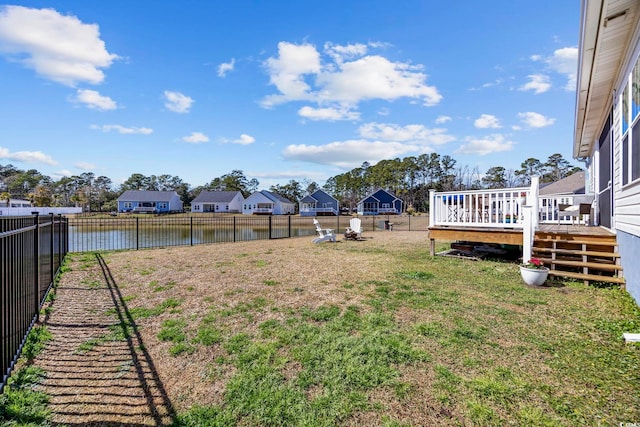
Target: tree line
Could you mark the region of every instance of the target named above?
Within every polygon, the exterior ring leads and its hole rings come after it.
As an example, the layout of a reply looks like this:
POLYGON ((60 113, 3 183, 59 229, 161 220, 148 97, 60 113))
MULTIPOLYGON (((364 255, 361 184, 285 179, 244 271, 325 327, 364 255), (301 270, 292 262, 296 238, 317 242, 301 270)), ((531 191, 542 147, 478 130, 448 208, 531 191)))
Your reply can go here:
MULTIPOLYGON (((582 169, 572 165, 559 154, 553 154, 544 162, 534 158, 526 159, 518 170, 495 166, 482 173, 477 168, 460 167, 451 156, 432 153, 381 161, 372 166, 367 162, 349 171, 329 178, 323 187, 310 180, 290 180, 287 184, 270 186, 269 190, 295 202, 321 188, 339 200, 341 206, 354 209, 358 201, 380 188, 390 192, 401 198, 409 210, 426 211, 428 206, 428 189, 435 189, 439 191, 485 189, 525 186, 529 185, 532 176, 539 176, 542 182, 555 182, 582 169)), ((116 211, 117 198, 126 190, 177 191, 186 207, 202 190, 219 191, 240 191, 245 198, 258 190, 260 183, 256 178, 247 178, 242 170, 236 170, 211 180, 208 184, 193 187, 179 177, 167 174, 146 176, 136 172, 117 187, 109 177, 88 172, 55 180, 33 169, 23 171, 10 164, 0 166, 0 200, 7 201, 11 198, 28 200, 35 206, 76 206, 91 211, 116 211)))

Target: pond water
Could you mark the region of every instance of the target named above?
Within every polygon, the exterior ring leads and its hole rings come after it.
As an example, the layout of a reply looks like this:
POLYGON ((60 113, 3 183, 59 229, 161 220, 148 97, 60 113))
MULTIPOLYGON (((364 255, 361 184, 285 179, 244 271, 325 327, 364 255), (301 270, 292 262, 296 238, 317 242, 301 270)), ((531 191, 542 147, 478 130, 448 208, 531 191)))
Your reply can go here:
POLYGON ((225 227, 200 227, 194 228, 187 226, 155 227, 93 227, 69 226, 69 252, 76 252, 115 250, 126 250, 159 247, 192 245, 257 240, 265 240, 271 238, 281 238, 311 236, 315 234, 315 230, 306 228, 272 227, 270 236, 269 229, 262 226, 242 226, 233 228, 225 227))

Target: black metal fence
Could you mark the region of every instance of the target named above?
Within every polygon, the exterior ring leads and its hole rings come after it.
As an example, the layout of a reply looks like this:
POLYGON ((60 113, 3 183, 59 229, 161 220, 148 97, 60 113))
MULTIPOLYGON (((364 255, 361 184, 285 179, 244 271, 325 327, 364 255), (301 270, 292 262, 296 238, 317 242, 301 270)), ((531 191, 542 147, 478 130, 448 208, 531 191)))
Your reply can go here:
POLYGON ((1 310, 0 315, 2 380, 0 387, 1 393, 23 347, 26 337, 34 323, 38 321, 40 309, 68 250, 68 223, 65 217, 50 215, 41 216, 0 217, 0 280, 1 310))
MULTIPOLYGON (((199 215, 187 216, 178 215, 168 216, 94 218, 81 217, 69 219, 69 252, 77 252, 111 250, 136 250, 146 248, 177 246, 297 237, 314 236, 316 232, 312 217, 241 215, 233 216, 199 215)), ((364 233, 391 229, 396 230, 427 231, 428 216, 361 216, 364 233)), ((323 228, 333 228, 336 234, 341 234, 349 224, 351 216, 322 216, 317 218, 323 228)))

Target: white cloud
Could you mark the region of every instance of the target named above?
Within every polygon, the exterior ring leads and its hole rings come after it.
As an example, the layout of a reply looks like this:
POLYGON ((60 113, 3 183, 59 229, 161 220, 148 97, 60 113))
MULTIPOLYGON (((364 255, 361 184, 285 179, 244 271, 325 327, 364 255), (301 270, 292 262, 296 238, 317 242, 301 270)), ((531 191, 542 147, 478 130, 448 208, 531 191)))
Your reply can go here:
POLYGON ((182 141, 185 142, 193 144, 199 144, 208 142, 209 140, 208 136, 200 132, 192 132, 191 135, 181 138, 182 141))
POLYGON ((153 129, 149 128, 141 127, 127 127, 119 125, 101 125, 103 126, 95 125, 91 125, 90 128, 96 130, 100 130, 104 132, 116 131, 122 134, 139 134, 148 135, 153 133, 153 129))
POLYGON ((482 114, 479 118, 474 121, 474 127, 482 129, 496 129, 501 128, 500 120, 496 116, 487 114, 482 114))
POLYGON ((506 141, 503 135, 495 134, 484 138, 469 137, 465 138, 466 143, 460 146, 455 152, 457 154, 465 154, 480 155, 482 156, 493 153, 507 151, 511 151, 515 143, 512 141, 506 141))
POLYGON ((217 72, 218 77, 225 77, 227 73, 234 70, 235 60, 233 57, 230 63, 221 63, 218 67, 218 74, 217 72))
POLYGON ((72 87, 81 82, 92 84, 102 83, 105 77, 102 69, 110 67, 113 61, 120 58, 106 50, 104 41, 100 39, 99 27, 94 24, 83 24, 77 17, 69 15, 65 16, 53 9, 36 9, 19 6, 0 6, 0 53, 7 55, 10 59, 32 69, 39 75, 47 79, 72 87))
POLYGON ((491 82, 487 82, 481 85, 482 88, 487 88, 499 86, 503 84, 504 83, 504 79, 502 78, 497 78, 497 79, 491 82))
POLYGON ((450 116, 440 115, 442 116, 438 116, 435 121, 436 124, 444 124, 444 123, 452 121, 452 119, 450 116))
POLYGON ((426 107, 438 104, 442 98, 436 88, 425 84, 426 75, 417 71, 422 68, 404 63, 394 63, 383 57, 375 55, 361 58, 340 65, 338 70, 324 72, 318 75, 317 82, 319 88, 317 99, 327 102, 344 102, 354 104, 371 99, 381 99, 390 101, 404 97, 420 99, 426 107))
POLYGON ((523 123, 529 128, 540 128, 550 126, 555 123, 555 118, 549 118, 541 114, 533 112, 525 112, 523 113, 517 113, 523 123))
POLYGON ((96 169, 96 165, 86 162, 78 162, 73 165, 77 168, 83 170, 91 171, 96 169))
POLYGON ((413 124, 404 126, 404 127, 393 124, 368 123, 361 126, 358 131, 361 137, 369 139, 404 143, 409 142, 413 144, 424 145, 439 145, 454 141, 456 138, 446 133, 446 129, 438 128, 431 129, 427 128, 422 125, 413 124))
POLYGON ((246 175, 258 179, 262 188, 268 188, 276 185, 280 185, 284 182, 292 180, 300 181, 300 176, 304 177, 304 180, 319 182, 322 182, 329 178, 329 174, 325 167, 322 171, 316 171, 295 169, 291 170, 281 170, 276 167, 276 171, 271 172, 257 171, 248 171, 246 175))
POLYGON ((323 65, 321 56, 315 46, 307 43, 300 45, 284 42, 278 44, 278 56, 265 60, 265 67, 270 76, 270 81, 280 92, 266 97, 262 101, 263 107, 268 108, 291 101, 305 101, 318 103, 321 108, 329 107, 337 109, 334 105, 354 107, 363 100, 378 99, 392 101, 404 97, 422 100, 423 105, 430 106, 439 103, 442 97, 436 88, 425 83, 427 76, 419 71, 423 67, 399 62, 391 62, 387 58, 377 55, 365 55, 369 49, 366 45, 358 44, 341 46, 325 43, 326 60, 323 65))
POLYGON ((40 151, 20 151, 12 152, 8 149, 0 146, 0 159, 6 159, 12 161, 16 161, 28 163, 41 163, 54 166, 58 164, 51 156, 45 154, 40 151))
POLYGON ((308 119, 317 121, 322 120, 330 121, 347 120, 359 120, 360 116, 358 112, 351 111, 346 108, 314 108, 307 106, 301 108, 298 112, 300 116, 308 119))
POLYGON ((53 174, 54 176, 59 177, 70 177, 74 175, 72 172, 66 169, 63 169, 53 174))
POLYGON ((84 104, 87 108, 105 111, 117 109, 117 104, 109 97, 100 95, 97 91, 85 89, 78 89, 77 92, 76 97, 71 100, 74 102, 84 104))
POLYGON ((284 158, 288 160, 301 161, 320 164, 331 165, 346 169, 352 168, 360 165, 365 161, 372 163, 376 163, 381 160, 401 156, 413 151, 420 151, 420 147, 412 145, 395 142, 368 141, 366 140, 347 140, 349 141, 333 142, 328 144, 316 146, 303 144, 287 146, 282 153, 284 158))
POLYGON ((541 74, 533 74, 526 77, 530 80, 525 84, 520 87, 519 90, 524 91, 533 91, 535 95, 547 92, 551 87, 550 79, 549 76, 541 74))
POLYGON ((409 153, 421 154, 435 151, 432 146, 448 143, 455 140, 454 136, 448 134, 446 129, 436 128, 430 129, 423 126, 410 124, 405 126, 372 122, 362 125, 358 130, 361 139, 342 141, 336 141, 321 145, 308 145, 304 144, 290 145, 285 148, 282 154, 285 159, 327 165, 332 165, 340 168, 347 169, 361 165, 365 161, 374 164, 381 160, 403 156, 409 153))
POLYGON ((339 45, 335 45, 327 41, 324 46, 324 50, 326 54, 333 58, 336 63, 342 63, 345 59, 349 59, 358 57, 363 56, 367 53, 368 49, 367 45, 363 44, 339 45))
POLYGON ((244 145, 249 145, 255 142, 255 138, 247 134, 241 134, 239 138, 234 140, 226 138, 220 138, 219 141, 220 143, 225 144, 229 143, 233 144, 244 145))
POLYGON ((279 54, 277 58, 270 58, 265 61, 265 66, 270 75, 270 83, 276 86, 281 94, 268 96, 263 101, 263 106, 268 107, 293 100, 308 100, 312 98, 310 91, 310 86, 305 82, 304 77, 309 74, 316 75, 320 72, 321 68, 320 63, 320 56, 314 46, 307 44, 299 45, 283 42, 278 43, 279 54))
POLYGON ((249 135, 245 134, 241 134, 240 138, 232 141, 232 143, 237 144, 243 145, 247 145, 251 144, 255 142, 255 138, 249 135))
POLYGON ((194 101, 191 97, 185 95, 179 92, 169 91, 164 91, 164 96, 166 101, 164 105, 168 110, 178 113, 188 113, 194 101))
POLYGON ((566 76, 567 80, 565 87, 566 90, 575 92, 577 80, 578 47, 568 47, 555 50, 553 56, 547 59, 546 61, 550 68, 555 71, 566 76))

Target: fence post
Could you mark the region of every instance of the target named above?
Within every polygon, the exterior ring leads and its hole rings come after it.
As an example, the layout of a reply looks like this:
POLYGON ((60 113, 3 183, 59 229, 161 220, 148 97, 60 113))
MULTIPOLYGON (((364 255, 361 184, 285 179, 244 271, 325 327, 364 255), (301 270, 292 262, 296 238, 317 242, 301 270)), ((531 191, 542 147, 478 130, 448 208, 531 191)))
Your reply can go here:
POLYGON ((272 215, 269 215, 268 220, 268 239, 272 239, 272 215))
POLYGON ((136 217, 136 250, 139 250, 139 217, 136 217))
POLYGON ((63 238, 62 240, 63 231, 62 214, 58 214, 58 267, 59 269, 62 264, 62 246, 63 238))
POLYGON ((291 228, 291 215, 289 215, 288 218, 288 237, 290 238, 292 237, 291 228))
POLYGON ((49 246, 50 252, 50 257, 49 261, 50 267, 50 280, 47 288, 53 284, 55 274, 54 269, 54 236, 55 230, 54 213, 50 213, 50 242, 49 246))
POLYGON ((236 240, 236 217, 234 214, 233 219, 233 241, 235 244, 236 240))
POLYGON ((33 299, 36 322, 39 322, 39 302, 39 269, 40 265, 39 234, 39 212, 31 212, 34 216, 34 281, 34 295, 33 299))
POLYGON ((193 246, 193 218, 194 217, 190 216, 190 246, 193 246))

